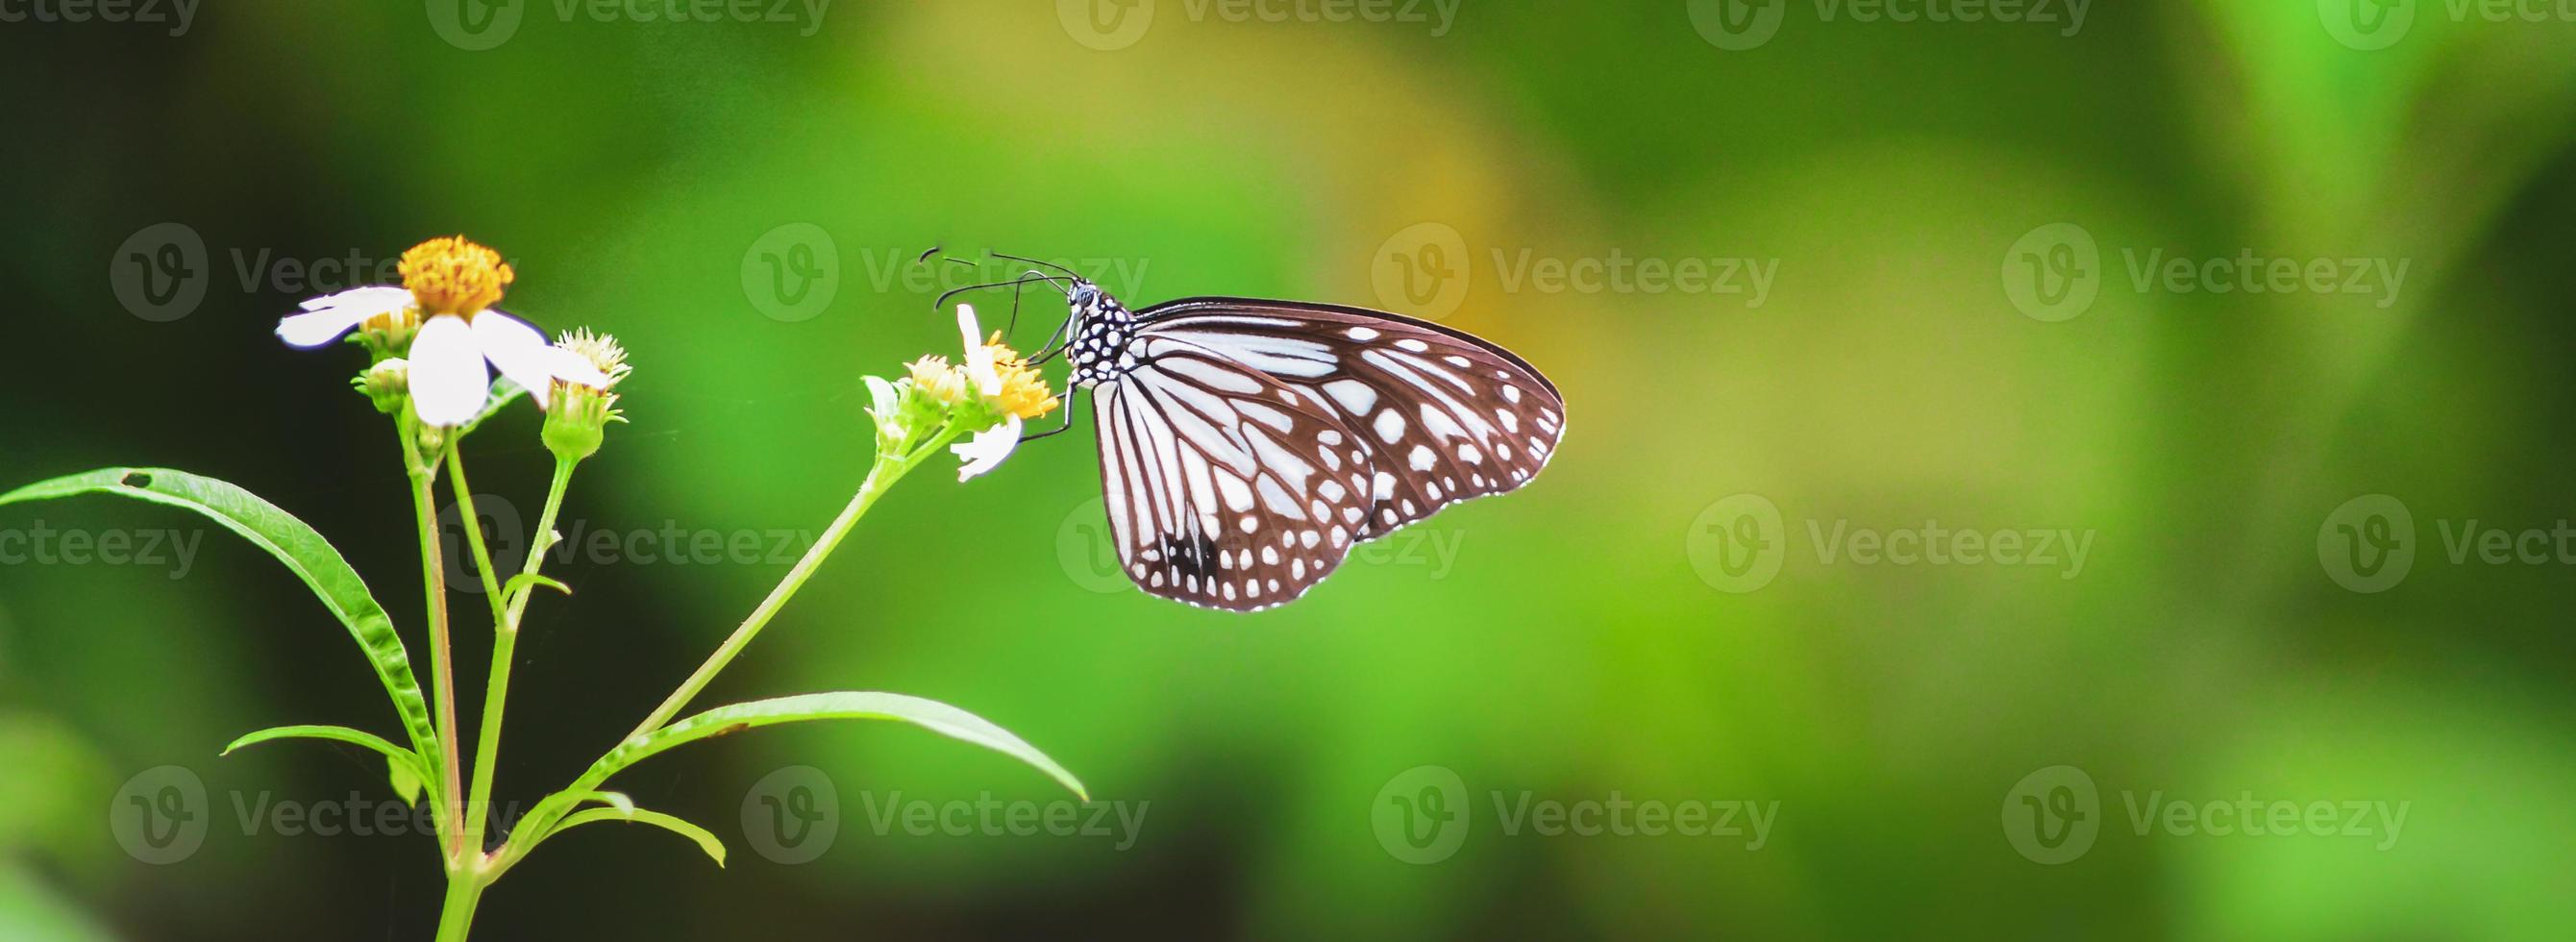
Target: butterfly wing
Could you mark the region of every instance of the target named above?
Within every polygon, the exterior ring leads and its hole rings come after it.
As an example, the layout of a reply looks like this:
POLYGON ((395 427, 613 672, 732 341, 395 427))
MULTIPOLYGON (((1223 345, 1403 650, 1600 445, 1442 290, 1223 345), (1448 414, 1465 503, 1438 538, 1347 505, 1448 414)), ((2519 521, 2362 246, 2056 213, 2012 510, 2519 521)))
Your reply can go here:
POLYGON ((1353 456, 1354 435, 1331 411, 1315 407, 1299 389, 1227 356, 1174 338, 1140 336, 1129 342, 1143 363, 1117 381, 1100 385, 1093 397, 1105 504, 1122 566, 1132 581, 1149 593, 1196 605, 1241 611, 1259 610, 1296 598, 1339 566, 1352 545, 1362 539, 1372 502, 1366 488, 1376 469, 1353 456))
POLYGON ((1332 305, 1232 298, 1194 298, 1157 305, 1140 312, 1140 337, 1172 339, 1223 355, 1294 389, 1315 410, 1338 418, 1350 435, 1341 457, 1372 469, 1362 539, 1383 535, 1459 501, 1512 491, 1535 477, 1555 452, 1564 432, 1564 403, 1556 387, 1525 360, 1498 345, 1440 325, 1377 311, 1332 305))

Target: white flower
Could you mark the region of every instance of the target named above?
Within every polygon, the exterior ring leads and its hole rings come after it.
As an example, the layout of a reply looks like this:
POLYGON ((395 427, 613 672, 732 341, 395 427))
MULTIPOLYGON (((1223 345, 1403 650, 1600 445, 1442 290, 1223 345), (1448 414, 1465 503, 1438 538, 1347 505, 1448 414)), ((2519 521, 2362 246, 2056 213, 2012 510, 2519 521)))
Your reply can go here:
POLYGON ((415 415, 429 426, 459 426, 477 419, 489 400, 491 381, 487 361, 528 392, 541 408, 547 408, 557 379, 605 389, 612 380, 583 356, 551 345, 537 328, 491 307, 515 275, 497 253, 459 237, 433 239, 407 251, 399 265, 405 285, 362 287, 308 300, 300 305, 303 312, 282 319, 276 333, 289 345, 307 348, 320 346, 382 316, 389 338, 417 321, 417 332, 410 335, 408 348, 387 351, 409 358, 409 389, 415 415))
POLYGON ((949 447, 963 462, 958 470, 960 483, 992 471, 1012 452, 1020 440, 1023 426, 1022 420, 1017 415, 1006 415, 1001 424, 974 434, 968 442, 949 447))
POLYGON ((390 286, 366 286, 305 300, 299 306, 303 312, 282 318, 276 332, 283 341, 298 348, 313 348, 332 342, 368 320, 384 316, 391 320, 403 320, 413 302, 412 294, 405 288, 390 286))
POLYGON ((1002 388, 995 365, 994 350, 983 340, 973 308, 969 305, 960 303, 958 307, 958 321, 965 351, 964 370, 976 393, 989 401, 998 396, 1002 388))
POLYGON ((473 421, 487 405, 491 380, 486 361, 527 391, 540 409, 548 408, 556 380, 605 389, 609 379, 583 357, 551 345, 537 328, 499 311, 487 309, 471 316, 443 314, 430 317, 421 327, 410 350, 410 383, 415 414, 428 426, 457 426, 473 421))

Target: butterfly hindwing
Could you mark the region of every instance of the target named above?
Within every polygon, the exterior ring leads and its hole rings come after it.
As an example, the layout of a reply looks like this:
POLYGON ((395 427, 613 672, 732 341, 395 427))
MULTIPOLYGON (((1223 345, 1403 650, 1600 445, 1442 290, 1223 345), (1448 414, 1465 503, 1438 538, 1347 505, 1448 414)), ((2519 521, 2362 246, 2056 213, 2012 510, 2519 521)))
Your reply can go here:
POLYGON ((1342 458, 1373 467, 1363 539, 1383 535, 1458 501, 1507 492, 1533 479, 1555 452, 1563 434, 1564 406, 1556 387, 1521 357, 1480 338, 1424 321, 1364 309, 1307 303, 1225 298, 1196 298, 1156 305, 1139 313, 1141 337, 1178 340, 1228 357, 1293 388, 1317 410, 1336 417, 1350 435, 1342 458))
POLYGON ((1351 458, 1354 437, 1332 410, 1319 408, 1295 387, 1226 355, 1169 337, 1138 336, 1129 345, 1141 363, 1114 383, 1103 384, 1093 399, 1106 507, 1122 567, 1131 580, 1151 594, 1204 606, 1245 612, 1293 600, 1340 565, 1352 544, 1366 538, 1373 467, 1351 458))

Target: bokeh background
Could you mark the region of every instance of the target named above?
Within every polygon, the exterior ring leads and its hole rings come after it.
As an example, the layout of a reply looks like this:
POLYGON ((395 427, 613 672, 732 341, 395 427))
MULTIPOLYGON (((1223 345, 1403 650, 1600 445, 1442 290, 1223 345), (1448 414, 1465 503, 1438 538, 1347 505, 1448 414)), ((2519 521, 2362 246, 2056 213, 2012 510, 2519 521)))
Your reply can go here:
MULTIPOLYGON (((1431 316, 1520 350, 1565 389, 1573 430, 1555 466, 1521 494, 1462 506, 1377 546, 1295 606, 1250 617, 1194 610, 1126 590, 1106 567, 1089 431, 1044 442, 964 487, 939 463, 907 480, 702 703, 835 688, 902 691, 957 703, 1013 729, 1086 778, 1113 834, 917 833, 874 816, 924 803, 1064 801, 1044 778, 993 754, 883 723, 769 729, 656 757, 616 783, 642 803, 707 824, 734 850, 725 870, 660 831, 590 828, 550 843, 485 898, 478 938, 1477 937, 2552 939, 2576 931, 2570 624, 2570 210, 2576 210, 2576 23, 2407 0, 2051 4, 1960 22, 1955 5, 1697 2, 1578 4, 1174 0, 680 7, 519 2, 154 4, 121 17, 1 4, 5 297, 0 483, 118 464, 172 465, 242 483, 332 535, 426 657, 403 481, 381 418, 345 386, 355 351, 291 352, 268 332, 301 297, 371 281, 420 238, 464 231, 518 262, 510 307, 548 326, 613 330, 635 351, 629 417, 575 484, 566 526, 646 537, 551 567, 577 594, 538 597, 520 656, 499 797, 525 802, 567 780, 647 710, 754 604, 848 496, 869 457, 858 376, 957 342, 930 297, 977 272, 912 265, 924 248, 1027 253, 1075 265, 1133 304, 1212 292, 1343 301, 1431 316), (1541 834, 1512 807, 1613 802, 1755 808, 1761 834, 1541 834), (1859 545, 2062 530, 2086 556, 1898 562, 1859 545), (1430 785, 1464 800, 1427 856, 1386 826, 1391 801, 1430 785), (834 832, 796 847, 756 809, 787 782, 834 832), (758 534, 762 552, 686 553, 698 534, 758 534), (2243 804, 2294 809, 2264 834, 2243 834, 2243 804)), ((355 749, 291 743, 215 758, 243 730, 304 721, 395 729, 346 633, 266 556, 187 514, 102 499, 0 508, 0 796, 0 939, 428 938, 440 892, 427 836, 286 835, 242 824, 242 807, 387 800, 380 764, 355 749), (175 764, 203 783, 207 829, 193 853, 152 864, 112 833, 136 775, 175 764), (197 541, 193 556, 105 562, 31 551, 113 532, 197 541)), ((475 481, 503 522, 533 519, 549 463, 524 406, 475 437, 475 481)), ((458 659, 472 691, 485 654, 468 618, 458 659)))

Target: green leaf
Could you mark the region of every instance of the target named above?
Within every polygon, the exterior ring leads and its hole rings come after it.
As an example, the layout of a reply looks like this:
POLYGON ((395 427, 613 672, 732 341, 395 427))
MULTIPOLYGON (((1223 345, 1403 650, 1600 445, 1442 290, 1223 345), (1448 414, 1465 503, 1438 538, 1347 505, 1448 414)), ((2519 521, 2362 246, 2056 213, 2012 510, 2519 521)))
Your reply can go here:
POLYGON ((0 505, 97 493, 113 494, 191 510, 210 518, 271 554, 306 583, 360 644, 393 703, 418 755, 426 762, 438 754, 430 714, 411 667, 406 650, 389 617, 336 549, 312 528, 272 504, 230 483, 175 470, 154 468, 107 468, 32 484, 0 495, 0 505))
MULTIPOLYGON (((501 595, 506 599, 520 592, 527 586, 542 586, 551 588, 567 596, 574 594, 569 587, 557 580, 532 572, 526 572, 513 577, 504 584, 501 595)), ((540 545, 535 552, 542 553, 545 547, 540 545)))
POLYGON ((928 699, 882 692, 836 692, 800 695, 722 706, 675 722, 655 732, 627 740, 596 762, 582 780, 596 783, 645 758, 683 744, 752 727, 811 720, 868 719, 907 721, 944 735, 1001 752, 1042 771, 1087 801, 1087 791, 1078 779, 1040 751, 1009 732, 964 710, 928 699))
POLYGON ((389 759, 392 787, 407 804, 415 801, 425 782, 429 779, 425 762, 417 755, 371 733, 335 725, 292 725, 263 729, 241 736, 225 747, 221 754, 226 755, 245 746, 286 738, 324 739, 359 745, 382 753, 389 759))
POLYGON ((414 762, 407 762, 401 757, 388 755, 390 784, 397 796, 407 806, 416 806, 425 787, 425 782, 414 762))
POLYGON ((720 840, 703 828, 679 818, 667 814, 633 808, 630 804, 624 807, 593 808, 574 813, 553 828, 550 836, 579 825, 599 821, 620 821, 655 825, 690 838, 722 868, 726 862, 726 850, 720 840))

